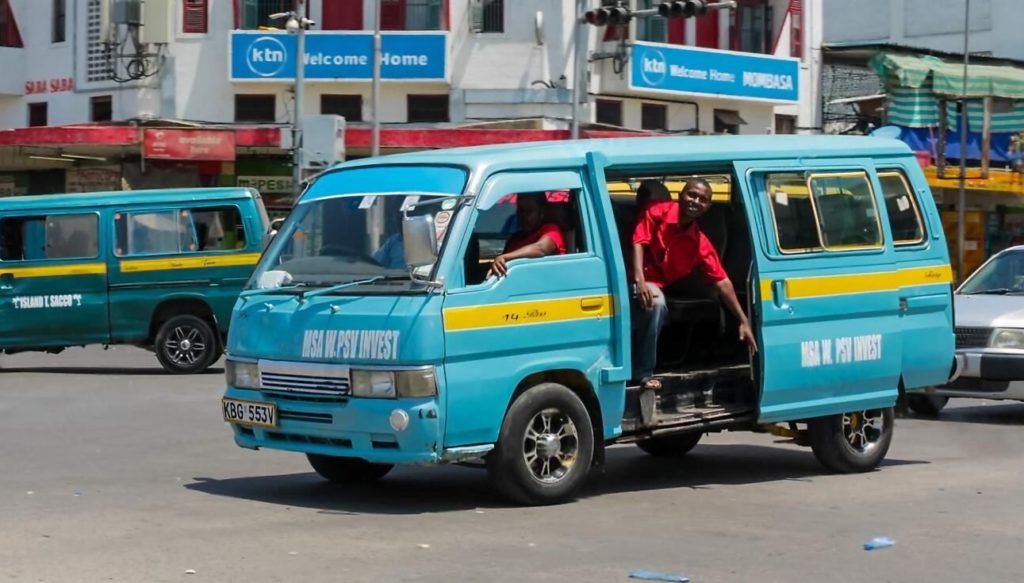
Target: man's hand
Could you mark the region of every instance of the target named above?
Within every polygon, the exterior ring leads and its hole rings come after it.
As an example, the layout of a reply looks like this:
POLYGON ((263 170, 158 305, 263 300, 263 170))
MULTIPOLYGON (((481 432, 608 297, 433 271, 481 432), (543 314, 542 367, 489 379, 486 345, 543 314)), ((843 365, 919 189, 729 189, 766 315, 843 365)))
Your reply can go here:
POLYGON ((739 328, 739 340, 747 343, 749 349, 751 353, 756 353, 758 349, 755 336, 748 322, 741 322, 739 328))
POLYGON ((506 276, 508 271, 507 264, 508 260, 504 254, 496 257, 493 262, 486 277, 489 278, 493 275, 497 275, 498 277, 502 277, 506 276))
POLYGON ((642 308, 649 311, 653 306, 653 295, 650 289, 646 284, 644 280, 641 279, 636 282, 637 297, 642 308))

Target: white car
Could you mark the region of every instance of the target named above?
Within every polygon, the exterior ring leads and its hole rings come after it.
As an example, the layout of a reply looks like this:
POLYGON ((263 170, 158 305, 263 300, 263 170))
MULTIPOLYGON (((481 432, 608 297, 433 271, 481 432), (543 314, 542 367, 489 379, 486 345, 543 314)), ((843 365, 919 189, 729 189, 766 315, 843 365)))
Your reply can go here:
POLYGON ((908 406, 917 413, 935 415, 944 407, 950 397, 1024 400, 1024 246, 1016 246, 996 254, 974 272, 956 291, 954 296, 957 368, 950 383, 908 396, 908 406))

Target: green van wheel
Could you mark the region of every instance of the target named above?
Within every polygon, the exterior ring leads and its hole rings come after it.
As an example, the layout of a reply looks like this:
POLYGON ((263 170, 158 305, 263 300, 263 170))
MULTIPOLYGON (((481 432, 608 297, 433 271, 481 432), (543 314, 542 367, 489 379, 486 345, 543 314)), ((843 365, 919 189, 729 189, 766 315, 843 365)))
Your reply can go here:
POLYGON ((154 349, 161 366, 168 372, 175 374, 194 374, 206 370, 219 358, 222 352, 219 338, 209 323, 198 317, 191 315, 179 315, 170 318, 162 324, 157 332, 154 349))
POLYGON ((852 412, 813 419, 807 423, 812 450, 820 463, 830 470, 837 473, 856 473, 869 471, 877 467, 886 455, 891 443, 894 427, 894 408, 887 408, 852 412))
POLYGON ((572 390, 558 383, 542 383, 527 390, 516 398, 510 407, 503 422, 495 448, 486 458, 489 477, 496 490, 511 501, 527 505, 546 505, 564 502, 572 498, 584 484, 589 473, 594 453, 594 435, 591 420, 583 402, 572 390))

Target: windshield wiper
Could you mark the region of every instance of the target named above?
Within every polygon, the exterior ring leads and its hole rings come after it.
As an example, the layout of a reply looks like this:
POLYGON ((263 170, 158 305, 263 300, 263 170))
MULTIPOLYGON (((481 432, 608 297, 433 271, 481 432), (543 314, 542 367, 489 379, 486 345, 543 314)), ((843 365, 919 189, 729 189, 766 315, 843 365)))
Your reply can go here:
POLYGON ((253 295, 268 294, 292 293, 299 288, 307 287, 307 283, 296 283, 293 284, 270 288, 257 288, 243 291, 240 295, 242 297, 248 297, 253 295))
POLYGON ((978 291, 968 295, 980 294, 993 295, 1006 295, 1012 293, 1018 290, 1014 290, 1007 288, 994 288, 990 289, 978 291))
POLYGON ((332 293, 351 287, 361 285, 370 284, 388 277, 380 275, 361 280, 352 281, 314 290, 302 292, 297 296, 299 300, 332 293))

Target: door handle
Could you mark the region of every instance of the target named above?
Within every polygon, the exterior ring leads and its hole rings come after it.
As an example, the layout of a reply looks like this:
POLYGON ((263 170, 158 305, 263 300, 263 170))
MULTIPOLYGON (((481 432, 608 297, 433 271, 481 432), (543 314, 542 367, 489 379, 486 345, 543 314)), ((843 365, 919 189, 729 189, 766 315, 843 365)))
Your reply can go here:
POLYGON ((12 290, 14 287, 15 279, 13 273, 4 273, 0 275, 0 290, 7 291, 12 290))
POLYGON ((908 299, 906 298, 900 298, 899 301, 899 308, 901 312, 905 312, 908 310, 909 304, 908 299))
POLYGON ((593 297, 591 298, 582 298, 580 301, 580 307, 583 311, 588 312, 599 311, 605 306, 605 299, 600 297, 593 297))
POLYGON ((789 303, 785 301, 786 291, 786 284, 785 280, 772 280, 772 295, 774 306, 781 308, 786 308, 789 303))

